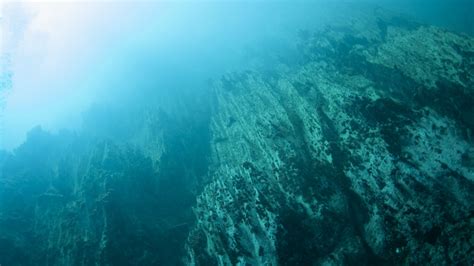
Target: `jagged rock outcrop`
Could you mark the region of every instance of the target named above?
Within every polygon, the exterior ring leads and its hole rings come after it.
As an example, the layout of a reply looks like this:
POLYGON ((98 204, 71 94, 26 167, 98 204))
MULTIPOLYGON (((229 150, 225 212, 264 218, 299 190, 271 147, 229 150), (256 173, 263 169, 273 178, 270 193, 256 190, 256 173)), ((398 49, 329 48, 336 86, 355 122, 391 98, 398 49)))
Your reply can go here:
MULTIPOLYGON (((12 153, 4 153, 0 158, 1 173, 0 178, 0 263, 7 265, 175 265, 181 263, 188 229, 193 222, 191 207, 194 203, 194 195, 197 183, 205 172, 205 150, 199 142, 183 147, 197 137, 205 139, 207 130, 189 128, 185 133, 180 122, 171 119, 161 111, 139 114, 140 120, 128 121, 121 112, 110 113, 105 110, 94 110, 94 117, 88 118, 88 132, 80 135, 65 131, 54 135, 37 128, 30 132, 27 141, 12 153), (127 123, 116 125, 117 116, 121 116, 127 123), (104 115, 112 122, 101 117, 100 112, 108 112, 104 115)), ((192 126, 194 121, 186 121, 186 125, 192 126)))
POLYGON ((303 61, 296 65, 278 65, 272 73, 246 72, 227 75, 215 84, 216 102, 211 124, 211 182, 198 197, 195 211, 198 221, 187 241, 188 263, 199 265, 375 265, 391 264, 438 265, 469 263, 474 255, 474 196, 474 170, 472 166, 472 139, 474 103, 474 39, 454 34, 441 29, 404 21, 398 18, 382 16, 355 23, 352 27, 331 28, 312 34, 306 34, 300 45, 303 61))

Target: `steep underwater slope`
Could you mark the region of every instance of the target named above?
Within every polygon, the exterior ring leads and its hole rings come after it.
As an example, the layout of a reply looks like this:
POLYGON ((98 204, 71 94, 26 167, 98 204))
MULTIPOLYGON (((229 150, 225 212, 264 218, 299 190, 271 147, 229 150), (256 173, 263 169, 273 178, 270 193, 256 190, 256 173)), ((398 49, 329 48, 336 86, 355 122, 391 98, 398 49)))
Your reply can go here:
POLYGON ((400 264, 426 265, 469 264, 474 257, 474 178, 472 136, 474 128, 474 39, 456 35, 441 29, 417 24, 386 16, 356 22, 348 28, 329 28, 313 34, 304 32, 300 47, 302 62, 294 65, 280 65, 271 73, 247 72, 227 75, 215 84, 216 102, 211 124, 211 181, 198 198, 195 210, 198 221, 187 241, 188 263, 202 265, 367 265, 400 264))
POLYGON ((183 111, 178 116, 152 105, 115 109, 111 107, 94 109, 86 119, 84 132, 80 134, 62 133, 52 135, 37 128, 31 132, 26 142, 13 153, 0 153, 0 265, 175 265, 183 263, 198 265, 382 265, 404 264, 437 265, 471 263, 474 256, 474 157, 473 143, 474 117, 474 39, 439 29, 380 14, 353 20, 348 27, 330 27, 315 33, 301 31, 298 54, 270 71, 252 71, 230 74, 215 82, 214 90, 203 98, 185 100, 175 108, 183 111))

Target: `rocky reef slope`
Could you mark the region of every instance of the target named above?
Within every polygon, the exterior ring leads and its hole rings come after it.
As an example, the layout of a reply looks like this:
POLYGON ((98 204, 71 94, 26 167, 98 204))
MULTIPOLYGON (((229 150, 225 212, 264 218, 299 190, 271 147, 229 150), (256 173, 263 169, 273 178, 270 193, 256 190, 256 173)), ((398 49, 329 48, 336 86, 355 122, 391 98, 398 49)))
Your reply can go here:
POLYGON ((395 17, 380 14, 355 21, 344 27, 331 27, 315 32, 301 31, 297 56, 268 70, 231 73, 214 82, 212 91, 198 102, 187 100, 182 106, 187 112, 176 117, 151 106, 127 112, 96 110, 86 124, 89 131, 80 135, 64 132, 52 135, 37 128, 31 132, 27 142, 14 152, 0 154, 0 265, 370 265, 470 265, 474 256, 474 154, 473 146, 474 114, 474 40, 470 37, 457 35, 438 28, 418 24, 395 17), (97 120, 101 113, 110 124, 97 120))
POLYGON ((349 28, 331 28, 315 33, 302 33, 301 63, 293 65, 280 65, 271 73, 247 72, 228 75, 215 84, 216 104, 211 123, 211 168, 212 181, 198 197, 195 211, 198 221, 187 242, 188 257, 191 264, 249 265, 380 265, 387 264, 440 265, 465 263, 474 256, 474 182, 472 135, 474 123, 474 41, 436 28, 416 24, 389 17, 367 19, 349 28))

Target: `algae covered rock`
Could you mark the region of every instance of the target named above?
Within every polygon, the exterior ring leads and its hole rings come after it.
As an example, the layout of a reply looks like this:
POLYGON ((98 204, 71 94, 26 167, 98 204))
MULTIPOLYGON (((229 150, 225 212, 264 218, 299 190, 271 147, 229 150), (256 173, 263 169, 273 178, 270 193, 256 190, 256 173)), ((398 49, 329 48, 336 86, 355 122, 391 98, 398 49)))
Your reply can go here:
POLYGON ((126 106, 95 106, 85 115, 84 130, 78 133, 63 131, 53 134, 38 128, 32 130, 26 142, 14 151, 0 153, 0 265, 462 265, 471 263, 474 256, 474 156, 473 148, 474 114, 474 39, 384 13, 380 11, 315 31, 301 31, 292 54, 275 56, 279 62, 269 67, 229 73, 212 82, 211 89, 171 102, 169 111, 154 103, 126 106))
POLYGON ((451 264, 468 263, 473 256, 474 173, 471 164, 473 126, 470 119, 474 106, 474 39, 395 18, 381 17, 373 20, 358 22, 371 31, 362 32, 358 27, 332 28, 306 35, 298 46, 305 59, 301 64, 277 66, 270 75, 256 71, 228 75, 215 83, 216 105, 211 122, 211 182, 198 197, 195 211, 198 221, 187 242, 188 263, 199 265, 316 265, 451 264))

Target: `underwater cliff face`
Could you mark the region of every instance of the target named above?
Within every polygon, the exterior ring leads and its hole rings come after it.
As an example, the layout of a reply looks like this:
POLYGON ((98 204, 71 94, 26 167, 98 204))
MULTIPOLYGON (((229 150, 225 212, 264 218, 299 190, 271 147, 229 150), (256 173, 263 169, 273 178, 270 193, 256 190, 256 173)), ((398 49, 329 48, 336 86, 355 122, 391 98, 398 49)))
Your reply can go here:
POLYGON ((225 76, 216 85, 217 106, 212 116, 211 167, 213 179, 197 200, 195 211, 198 221, 187 242, 188 257, 191 264, 254 265, 371 265, 398 264, 435 265, 468 263, 473 255, 473 209, 474 169, 463 161, 472 155, 474 45, 473 39, 452 34, 434 27, 424 26, 381 15, 349 28, 329 28, 323 32, 306 33, 301 41, 302 63, 295 65, 280 65, 271 73, 246 72, 225 76))
POLYGON ((0 265, 400 265, 460 265, 472 263, 474 256, 474 152, 472 147, 474 124, 474 39, 377 11, 341 26, 329 26, 319 31, 300 31, 297 54, 268 69, 230 73, 213 82, 211 90, 194 97, 183 98, 176 108, 185 111, 175 116, 151 104, 125 110, 97 107, 84 123, 84 132, 75 134, 65 131, 53 135, 39 128, 31 131, 26 142, 13 153, 0 153, 0 265))

